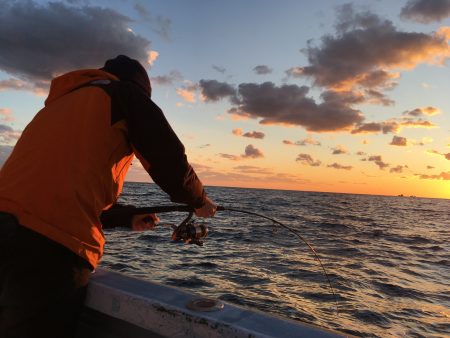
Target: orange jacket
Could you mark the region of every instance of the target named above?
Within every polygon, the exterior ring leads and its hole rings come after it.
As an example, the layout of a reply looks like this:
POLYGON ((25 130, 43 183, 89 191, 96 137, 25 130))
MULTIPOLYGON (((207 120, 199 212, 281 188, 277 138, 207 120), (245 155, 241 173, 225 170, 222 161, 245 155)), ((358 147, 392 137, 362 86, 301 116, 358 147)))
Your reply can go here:
POLYGON ((186 203, 199 208, 204 202, 205 194, 202 185, 186 158, 184 148, 166 120, 161 110, 132 83, 119 81, 114 75, 101 70, 79 70, 55 78, 52 82, 49 95, 43 108, 24 130, 11 155, 0 170, 0 211, 8 212, 15 215, 21 224, 63 245, 85 259, 95 268, 102 255, 105 242, 99 217, 101 212, 115 203, 121 191, 126 173, 135 154, 156 183, 176 202, 186 203))

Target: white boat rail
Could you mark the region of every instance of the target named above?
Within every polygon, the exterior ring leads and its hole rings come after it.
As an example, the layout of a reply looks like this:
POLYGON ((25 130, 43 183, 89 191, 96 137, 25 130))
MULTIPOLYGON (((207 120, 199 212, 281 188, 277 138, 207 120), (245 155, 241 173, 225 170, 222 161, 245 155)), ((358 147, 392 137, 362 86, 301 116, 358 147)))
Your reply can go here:
POLYGON ((104 269, 98 269, 90 281, 86 303, 86 310, 81 321, 79 337, 87 338, 116 337, 138 338, 143 337, 165 337, 176 338, 180 337, 199 338, 233 337, 240 338, 264 338, 273 337, 292 338, 296 337, 329 338, 346 337, 341 334, 300 322, 283 318, 216 300, 206 300, 194 294, 176 288, 142 280, 104 269))

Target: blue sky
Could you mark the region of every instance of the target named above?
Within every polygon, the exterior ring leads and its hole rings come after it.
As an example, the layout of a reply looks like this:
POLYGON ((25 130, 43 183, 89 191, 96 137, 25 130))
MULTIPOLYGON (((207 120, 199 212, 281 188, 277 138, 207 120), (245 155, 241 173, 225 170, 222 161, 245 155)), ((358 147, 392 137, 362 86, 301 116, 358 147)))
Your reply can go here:
MULTIPOLYGON (((402 194, 450 198, 450 131, 448 93, 450 89, 448 62, 450 51, 448 46, 450 5, 449 1, 376 1, 83 1, 46 2, 42 1, 8 1, 1 3, 0 73, 0 160, 4 160, 22 131, 43 104, 51 77, 78 68, 100 67, 105 59, 122 53, 138 59, 145 64, 149 55, 153 57, 152 65, 147 64, 153 87, 152 98, 163 110, 187 149, 188 156, 205 184, 378 194, 402 194)), ((127 177, 131 180, 147 180, 145 172, 137 163, 127 177)))

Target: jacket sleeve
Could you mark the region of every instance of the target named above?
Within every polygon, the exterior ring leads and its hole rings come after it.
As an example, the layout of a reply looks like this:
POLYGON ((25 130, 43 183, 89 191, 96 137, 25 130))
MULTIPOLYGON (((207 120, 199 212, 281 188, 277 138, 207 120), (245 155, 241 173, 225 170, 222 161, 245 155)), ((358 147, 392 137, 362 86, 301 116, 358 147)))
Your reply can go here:
POLYGON ((152 100, 136 90, 129 91, 126 118, 130 140, 136 155, 155 183, 170 196, 172 202, 183 203, 199 208, 205 203, 205 192, 202 184, 194 170, 188 162, 184 146, 178 138, 166 119, 162 111, 152 100))
POLYGON ((100 220, 102 224, 102 229, 108 229, 118 227, 126 227, 131 228, 131 221, 135 211, 136 207, 129 205, 124 205, 117 203, 107 210, 105 210, 101 213, 100 220))

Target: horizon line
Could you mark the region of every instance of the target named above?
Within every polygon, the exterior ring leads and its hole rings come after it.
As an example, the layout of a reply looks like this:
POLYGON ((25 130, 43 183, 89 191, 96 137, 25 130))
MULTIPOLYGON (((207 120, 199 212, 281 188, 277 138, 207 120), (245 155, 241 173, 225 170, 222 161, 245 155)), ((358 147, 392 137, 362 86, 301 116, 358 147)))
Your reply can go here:
MULTIPOLYGON (((204 184, 205 187, 211 187, 243 189, 265 190, 284 191, 294 191, 312 193, 334 194, 355 195, 373 196, 390 197, 415 198, 433 199, 450 200, 450 198, 440 197, 432 197, 412 195, 405 195, 401 194, 397 195, 373 194, 361 193, 339 192, 335 192, 314 190, 306 190, 279 188, 262 188, 256 187, 234 186, 229 185, 225 186, 208 184, 204 184)), ((131 183, 152 184, 157 185, 156 183, 152 182, 125 180, 126 183, 131 183)))

